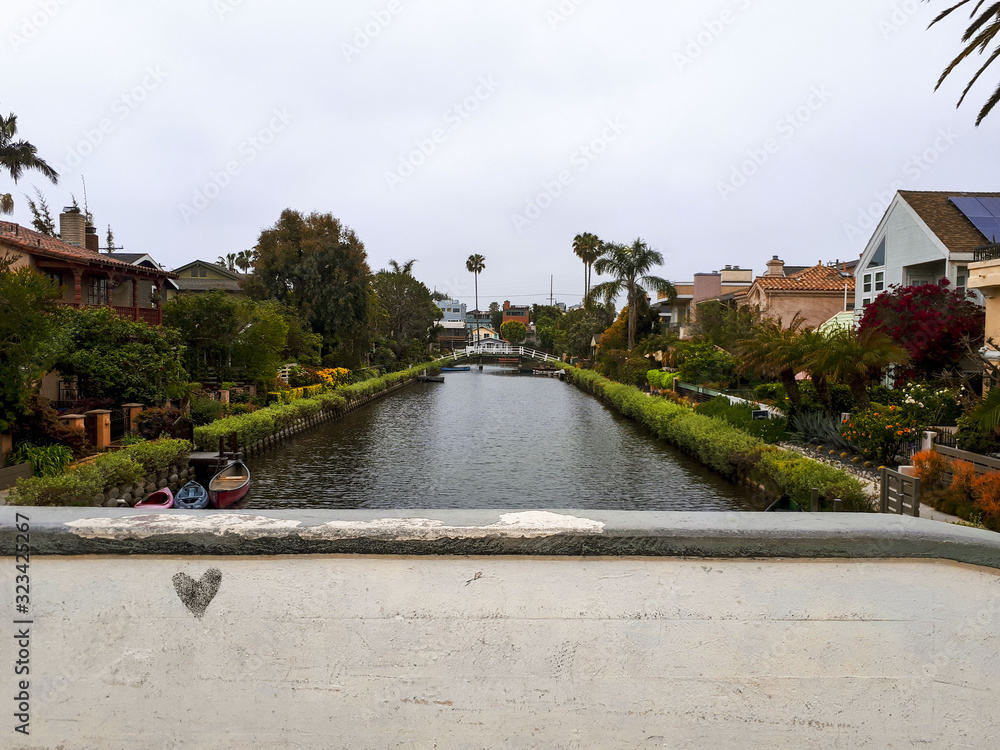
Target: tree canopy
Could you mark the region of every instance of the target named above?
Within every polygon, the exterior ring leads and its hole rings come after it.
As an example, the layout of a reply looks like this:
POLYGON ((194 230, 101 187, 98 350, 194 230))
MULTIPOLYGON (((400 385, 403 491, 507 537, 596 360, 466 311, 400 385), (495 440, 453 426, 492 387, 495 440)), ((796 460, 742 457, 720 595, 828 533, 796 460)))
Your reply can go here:
POLYGON ((444 315, 435 302, 428 287, 411 275, 411 270, 415 261, 411 260, 401 265, 394 261, 389 262, 390 270, 382 270, 374 276, 372 284, 379 306, 379 335, 398 360, 414 359, 422 353, 432 334, 434 323, 444 315))
POLYGON ((6 432, 23 413, 31 392, 31 382, 46 370, 56 356, 54 335, 58 325, 54 312, 58 289, 47 277, 25 266, 14 268, 15 257, 6 255, 0 258, 0 432, 6 432))
MULTIPOLYGON (((970 16, 970 23, 962 37, 963 48, 945 69, 940 76, 934 90, 940 88, 946 78, 965 60, 977 52, 982 55, 989 51, 984 62, 974 74, 960 96, 957 106, 961 105, 971 89, 990 65, 1000 56, 1000 46, 988 51, 1000 32, 1000 3, 986 3, 982 0, 975 0, 970 16)), ((982 107, 975 122, 977 127, 1000 101, 1000 86, 998 86, 982 107)), ((935 25, 960 8, 969 4, 971 0, 960 0, 942 12, 932 21, 931 26, 935 25)))
POLYGON ((670 300, 676 298, 676 291, 672 283, 663 278, 650 274, 652 268, 663 264, 663 254, 650 248, 640 237, 630 245, 617 244, 605 245, 606 252, 594 263, 594 269, 599 275, 611 274, 613 279, 593 287, 586 300, 597 298, 610 302, 621 294, 625 294, 630 312, 628 327, 627 350, 635 347, 638 318, 638 301, 640 296, 644 299, 647 290, 665 293, 670 300))
POLYGON ((526 326, 519 321, 509 321, 502 324, 500 328, 500 334, 502 338, 512 344, 517 345, 524 341, 527 331, 526 326))
MULTIPOLYGON (((202 380, 213 374, 220 381, 242 380, 262 384, 274 378, 288 353, 289 325, 277 304, 272 302, 261 303, 216 291, 203 294, 177 296, 164 306, 164 323, 177 331, 185 347, 183 359, 186 368, 192 377, 202 380)), ((301 323, 296 328, 300 336, 315 337, 312 333, 303 331, 301 323)), ((319 343, 313 340, 311 348, 314 352, 319 343)), ((307 354, 311 347, 305 343, 307 354)))
POLYGON ((985 336, 985 310, 975 302, 972 294, 949 289, 949 280, 943 279, 937 284, 903 287, 894 284, 866 307, 858 331, 874 329, 887 335, 906 350, 910 359, 908 369, 898 373, 901 378, 923 377, 932 378, 955 368, 970 347, 979 348, 985 336))
MULTIPOLYGON (((17 116, 11 113, 6 118, 0 115, 0 169, 7 171, 16 184, 26 169, 37 171, 55 183, 58 181, 58 173, 37 155, 37 148, 27 141, 17 138, 17 116)), ((14 204, 12 194, 0 194, 0 213, 12 213, 14 204)))
POLYGON ((172 329, 124 319, 105 307, 76 309, 67 308, 60 310, 66 336, 55 366, 63 375, 76 377, 81 398, 109 398, 119 402, 159 403, 173 396, 187 383, 188 377, 180 361, 181 350, 179 334, 172 329))
POLYGON ((262 231, 257 243, 253 276, 246 281, 246 290, 254 299, 275 301, 292 306, 323 338, 324 353, 340 364, 354 364, 361 361, 371 341, 375 302, 371 286, 371 275, 363 243, 355 234, 330 214, 311 213, 307 216, 287 208, 274 226, 262 231))

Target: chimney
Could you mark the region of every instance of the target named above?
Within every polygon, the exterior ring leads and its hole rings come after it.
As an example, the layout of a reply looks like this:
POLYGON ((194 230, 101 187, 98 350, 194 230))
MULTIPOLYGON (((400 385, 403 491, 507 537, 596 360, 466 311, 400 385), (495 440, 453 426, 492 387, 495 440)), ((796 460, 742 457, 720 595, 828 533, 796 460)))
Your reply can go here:
POLYGON ((85 241, 86 249, 99 253, 99 242, 96 227, 91 226, 87 226, 85 230, 85 241))
POLYGON ((503 305, 503 310, 505 311, 509 310, 511 305, 510 301, 505 301, 503 305))
POLYGON ((767 276, 785 276, 784 269, 784 261, 780 260, 776 254, 771 260, 767 262, 767 276))
POLYGON ((85 233, 86 221, 84 216, 77 207, 65 207, 59 217, 60 225, 60 239, 65 242, 80 247, 85 247, 85 233))

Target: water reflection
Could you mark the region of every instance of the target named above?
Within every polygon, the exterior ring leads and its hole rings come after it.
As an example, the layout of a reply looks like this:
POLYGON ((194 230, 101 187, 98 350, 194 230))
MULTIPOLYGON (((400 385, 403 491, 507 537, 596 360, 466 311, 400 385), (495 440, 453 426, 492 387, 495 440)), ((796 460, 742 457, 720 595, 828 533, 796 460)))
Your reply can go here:
POLYGON ((725 481, 687 457, 660 443, 642 428, 617 415, 590 396, 555 378, 519 375, 513 369, 488 366, 482 371, 447 373, 445 384, 417 384, 298 438, 293 443, 248 461, 255 481, 249 508, 392 508, 397 509, 472 508, 564 508, 636 510, 740 510, 752 507, 746 491, 725 481))

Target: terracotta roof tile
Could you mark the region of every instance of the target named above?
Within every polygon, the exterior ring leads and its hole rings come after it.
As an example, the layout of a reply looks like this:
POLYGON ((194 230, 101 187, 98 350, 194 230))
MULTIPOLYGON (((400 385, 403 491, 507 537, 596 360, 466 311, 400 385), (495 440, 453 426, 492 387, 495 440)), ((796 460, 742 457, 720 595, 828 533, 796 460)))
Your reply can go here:
POLYGON ((842 271, 840 267, 825 266, 820 264, 786 276, 759 276, 754 283, 762 289, 768 292, 785 291, 808 292, 812 291, 821 292, 843 292, 846 284, 849 291, 853 290, 855 285, 855 276, 848 271, 842 271), (848 273, 847 277, 841 274, 848 273))
POLYGON ((976 248, 989 244, 989 240, 976 227, 948 198, 953 197, 989 197, 1000 198, 1000 192, 980 192, 902 191, 898 193, 946 247, 952 252, 972 253, 976 248))
MULTIPOLYGON (((114 259, 100 253, 70 244, 10 222, 0 222, 0 243, 10 246, 32 255, 39 255, 69 262, 110 267, 134 272, 138 270, 149 273, 154 271, 122 261, 114 259)), ((156 273, 175 279, 175 274, 165 271, 156 273)))

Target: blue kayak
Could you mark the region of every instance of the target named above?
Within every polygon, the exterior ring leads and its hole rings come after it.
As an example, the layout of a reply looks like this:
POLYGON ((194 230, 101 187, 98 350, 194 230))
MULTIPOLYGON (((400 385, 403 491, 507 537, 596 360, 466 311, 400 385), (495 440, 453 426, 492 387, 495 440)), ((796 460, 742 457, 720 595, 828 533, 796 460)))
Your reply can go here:
POLYGON ((459 366, 455 367, 441 367, 441 372, 462 372, 471 370, 471 366, 459 366))
POLYGON ((210 507, 209 495, 206 489, 194 480, 184 485, 174 497, 174 508, 187 509, 204 509, 210 507))

